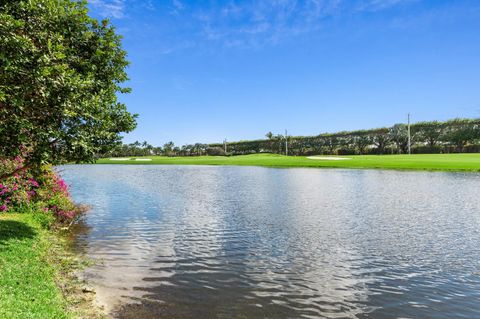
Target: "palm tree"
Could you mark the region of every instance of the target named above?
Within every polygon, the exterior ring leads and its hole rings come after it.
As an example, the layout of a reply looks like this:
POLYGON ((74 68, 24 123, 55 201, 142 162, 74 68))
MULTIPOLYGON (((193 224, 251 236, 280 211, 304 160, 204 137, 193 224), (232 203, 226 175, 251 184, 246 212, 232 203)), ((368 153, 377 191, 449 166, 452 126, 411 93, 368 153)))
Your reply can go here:
POLYGON ((265 135, 268 139, 268 150, 273 153, 274 153, 273 148, 273 142, 274 134, 270 131, 265 135))

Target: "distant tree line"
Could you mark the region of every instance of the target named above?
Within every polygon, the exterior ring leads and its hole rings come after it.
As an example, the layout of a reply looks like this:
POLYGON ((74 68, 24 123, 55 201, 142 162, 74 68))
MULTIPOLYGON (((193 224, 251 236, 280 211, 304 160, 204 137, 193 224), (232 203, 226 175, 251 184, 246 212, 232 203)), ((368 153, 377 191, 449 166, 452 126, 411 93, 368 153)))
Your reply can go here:
MULTIPOLYGON (((335 155, 376 154, 404 154, 408 152, 408 128, 406 124, 396 124, 391 127, 352 131, 345 131, 334 133, 326 133, 315 136, 286 136, 268 132, 265 139, 230 142, 226 144, 227 152, 225 154, 225 144, 221 143, 205 144, 200 143, 175 146, 173 142, 166 143, 163 147, 154 147, 145 142, 120 145, 106 156, 130 156, 153 155, 178 156, 225 155, 237 155, 261 153, 270 153, 285 154, 285 138, 287 138, 289 155, 312 155, 316 154, 335 155)), ((480 152, 480 119, 453 119, 445 122, 436 121, 415 123, 411 125, 411 153, 447 153, 480 152)))
POLYGON ((107 153, 99 154, 99 157, 103 157, 107 156, 112 157, 145 156, 153 155, 170 156, 191 156, 214 155, 226 155, 223 147, 212 146, 208 144, 197 143, 195 144, 188 144, 181 146, 177 146, 172 142, 165 143, 163 146, 154 147, 145 141, 141 143, 137 141, 129 144, 120 144, 115 148, 107 153))

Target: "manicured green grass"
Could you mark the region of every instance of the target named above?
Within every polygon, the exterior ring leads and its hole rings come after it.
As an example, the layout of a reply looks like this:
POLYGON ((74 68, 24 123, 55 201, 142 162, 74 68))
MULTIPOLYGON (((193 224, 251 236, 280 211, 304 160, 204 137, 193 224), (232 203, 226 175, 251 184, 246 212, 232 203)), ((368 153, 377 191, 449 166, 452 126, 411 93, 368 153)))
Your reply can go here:
POLYGON ((102 164, 164 164, 187 165, 232 165, 255 166, 282 167, 308 167, 331 168, 361 168, 417 170, 458 171, 480 171, 480 154, 429 154, 407 155, 383 155, 333 156, 335 157, 350 158, 347 160, 316 160, 301 156, 285 156, 273 154, 256 154, 254 155, 232 156, 228 157, 218 156, 182 157, 166 157, 160 156, 138 157, 138 159, 151 159, 151 161, 142 160, 138 162, 135 157, 126 160, 112 160, 108 158, 98 160, 97 163, 102 164))
POLYGON ((42 229, 37 221, 29 214, 1 214, 0 219, 0 318, 69 318, 65 311, 66 305, 61 293, 55 282, 55 272, 53 267, 49 265, 46 259, 50 244, 47 240, 46 230, 42 229))

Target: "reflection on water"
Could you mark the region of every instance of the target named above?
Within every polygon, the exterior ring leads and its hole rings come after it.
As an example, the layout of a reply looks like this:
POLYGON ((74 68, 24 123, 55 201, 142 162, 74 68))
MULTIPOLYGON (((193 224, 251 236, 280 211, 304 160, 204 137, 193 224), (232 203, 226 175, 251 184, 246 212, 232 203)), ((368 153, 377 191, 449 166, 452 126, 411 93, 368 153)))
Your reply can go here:
POLYGON ((76 245, 100 263, 86 271, 86 275, 97 289, 99 300, 107 304, 116 318, 476 318, 480 317, 480 174, 351 170, 277 169, 255 167, 76 165, 63 167, 63 176, 70 184, 75 201, 92 204, 92 210, 84 220, 90 231, 77 234, 76 245))

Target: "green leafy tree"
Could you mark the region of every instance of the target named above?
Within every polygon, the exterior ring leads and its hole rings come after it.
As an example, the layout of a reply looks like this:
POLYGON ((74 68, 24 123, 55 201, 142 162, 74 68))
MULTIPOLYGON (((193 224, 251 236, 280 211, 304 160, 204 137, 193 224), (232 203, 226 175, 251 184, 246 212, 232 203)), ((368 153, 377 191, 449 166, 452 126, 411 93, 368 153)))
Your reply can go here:
POLYGON ((443 137, 447 142, 455 146, 457 152, 463 152, 464 148, 467 144, 472 142, 480 138, 480 126, 474 122, 469 120, 463 119, 456 119, 448 122, 449 126, 449 130, 446 131, 443 137))
MULTIPOLYGON (((10 158, 22 154, 26 159, 25 164, 20 170, 39 166, 43 163, 56 164, 69 161, 93 161, 97 153, 104 153, 119 143, 121 132, 129 132, 135 128, 135 116, 127 111, 126 106, 117 100, 117 93, 126 93, 131 90, 120 85, 128 79, 125 70, 127 66, 126 53, 121 47, 121 39, 108 21, 98 21, 89 17, 85 1, 53 0, 2 0, 0 4, 0 157, 10 158)), ((6 178, 16 172, 0 175, 0 179, 6 178)))
POLYGON ((412 126, 412 130, 413 129, 418 132, 419 138, 431 148, 435 147, 440 139, 444 128, 444 123, 439 123, 437 120, 432 122, 424 122, 418 123, 412 126))
POLYGON ((402 153, 407 153, 408 143, 408 136, 407 125, 403 124, 395 124, 394 126, 390 128, 389 133, 391 139, 396 145, 399 153, 404 152, 402 153))
POLYGON ((352 138, 352 142, 357 149, 360 154, 364 154, 367 147, 371 145, 372 143, 372 139, 369 135, 365 134, 361 134, 363 135, 357 135, 352 138))
POLYGON ((274 135, 271 131, 270 131, 266 133, 265 138, 266 136, 268 140, 267 147, 268 151, 273 153, 274 135))
POLYGON ((163 149, 166 156, 173 156, 174 154, 174 149, 175 145, 174 142, 171 141, 163 145, 163 149))
POLYGON ((373 132, 372 133, 372 142, 376 147, 378 154, 384 154, 387 147, 391 141, 388 129, 384 128, 385 129, 378 129, 373 132))
POLYGON ((339 141, 338 137, 335 136, 325 137, 325 142, 324 144, 326 147, 328 151, 328 154, 333 155, 331 154, 335 154, 335 150, 339 145, 339 141))

